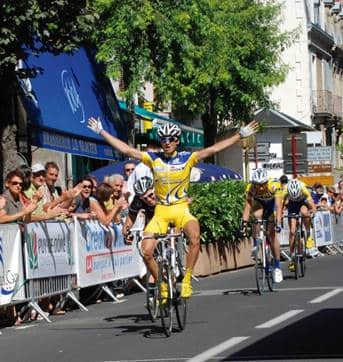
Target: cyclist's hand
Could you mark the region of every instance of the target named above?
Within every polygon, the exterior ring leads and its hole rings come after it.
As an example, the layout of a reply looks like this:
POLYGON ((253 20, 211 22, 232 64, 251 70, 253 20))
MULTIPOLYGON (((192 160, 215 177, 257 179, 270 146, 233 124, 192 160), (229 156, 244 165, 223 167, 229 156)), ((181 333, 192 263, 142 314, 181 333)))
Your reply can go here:
POLYGON ((130 230, 128 230, 125 235, 124 238, 126 243, 128 244, 132 244, 133 240, 134 240, 134 236, 130 230))
POLYGON ((282 225, 276 225, 275 228, 275 232, 277 233, 281 233, 282 229, 282 225))
POLYGON ((101 124, 100 118, 96 119, 94 117, 90 117, 92 118, 89 118, 87 127, 93 131, 94 132, 98 134, 100 134, 103 129, 102 122, 101 124))
POLYGON ((241 239, 246 237, 248 236, 248 232, 247 228, 248 224, 246 221, 242 221, 242 222, 238 231, 237 232, 237 237, 241 239))
POLYGON ((245 138, 250 136, 254 134, 258 131, 259 126, 257 122, 255 121, 253 121, 246 126, 242 126, 240 129, 239 133, 242 138, 245 138))

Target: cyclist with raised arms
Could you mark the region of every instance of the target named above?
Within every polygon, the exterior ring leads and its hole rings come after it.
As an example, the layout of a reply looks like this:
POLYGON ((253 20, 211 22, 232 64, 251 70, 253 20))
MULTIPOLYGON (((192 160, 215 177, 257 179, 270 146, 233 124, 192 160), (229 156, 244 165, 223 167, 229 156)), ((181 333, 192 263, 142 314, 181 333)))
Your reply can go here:
MULTIPOLYGON (((154 216, 146 227, 144 233, 144 238, 141 245, 147 267, 156 280, 158 276, 158 266, 152 255, 157 243, 154 234, 167 232, 168 224, 172 222, 178 229, 182 229, 188 239, 189 245, 186 263, 186 271, 181 286, 181 297, 188 298, 192 295, 191 277, 193 268, 198 257, 200 244, 200 227, 196 218, 190 214, 187 197, 190 179, 190 173, 193 166, 202 160, 235 144, 242 138, 251 136, 258 131, 258 124, 255 120, 246 126, 241 127, 239 132, 229 138, 216 143, 211 146, 195 152, 178 152, 177 148, 180 142, 181 130, 176 124, 168 123, 160 127, 157 132, 160 139, 162 152, 143 152, 130 146, 124 142, 113 136, 103 129, 100 119, 91 117, 88 121, 88 127, 100 135, 113 147, 127 156, 140 160, 152 170, 157 201, 154 216)), ((168 297, 166 285, 161 284, 161 294, 164 299, 168 297)))
MULTIPOLYGON (((312 247, 313 241, 310 232, 311 225, 310 218, 310 212, 313 216, 316 211, 316 207, 309 191, 306 187, 305 184, 298 180, 294 179, 288 182, 287 187, 283 190, 282 194, 283 206, 278 210, 277 217, 277 223, 280 224, 282 219, 284 206, 287 204, 288 210, 288 215, 300 215, 303 217, 303 221, 307 234, 306 245, 312 247)), ((289 242, 290 254, 293 260, 295 252, 294 248, 297 225, 297 220, 294 216, 288 219, 289 225, 289 242)), ((288 266, 290 272, 295 272, 295 264, 292 260, 288 266)))
MULTIPOLYGON (((280 182, 276 179, 269 178, 266 169, 262 168, 259 168, 253 171, 251 181, 247 186, 246 191, 246 199, 242 217, 241 232, 245 235, 245 230, 251 214, 257 219, 262 220, 268 220, 268 225, 267 232, 274 258, 274 263, 272 275, 275 283, 280 283, 283 279, 283 275, 280 266, 280 246, 279 241, 276 237, 275 232, 280 233, 281 231, 281 223, 275 224, 275 211, 277 212, 282 206, 282 192, 280 182)), ((258 230, 254 230, 254 238, 253 257, 258 242, 255 236, 258 230)))

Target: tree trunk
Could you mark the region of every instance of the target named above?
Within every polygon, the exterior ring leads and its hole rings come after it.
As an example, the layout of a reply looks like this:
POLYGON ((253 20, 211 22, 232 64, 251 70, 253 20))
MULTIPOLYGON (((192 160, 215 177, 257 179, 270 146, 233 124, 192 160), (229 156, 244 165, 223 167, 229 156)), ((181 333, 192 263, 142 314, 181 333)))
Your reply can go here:
MULTIPOLYGON (((211 95, 206 113, 204 113, 201 118, 204 132, 204 143, 205 147, 208 147, 213 145, 216 141, 218 127, 217 120, 217 114, 214 109, 214 96, 211 95)), ((205 160, 205 162, 212 163, 214 163, 215 159, 214 155, 205 160)))
POLYGON ((18 126, 20 123, 21 133, 22 135, 27 134, 26 123, 20 120, 20 115, 23 116, 23 108, 18 97, 18 91, 17 80, 13 68, 7 72, 2 73, 3 75, 0 79, 0 84, 2 91, 0 97, 0 171, 3 177, 0 177, 0 192, 3 190, 4 180, 8 172, 13 170, 24 163, 23 159, 18 154, 18 126))

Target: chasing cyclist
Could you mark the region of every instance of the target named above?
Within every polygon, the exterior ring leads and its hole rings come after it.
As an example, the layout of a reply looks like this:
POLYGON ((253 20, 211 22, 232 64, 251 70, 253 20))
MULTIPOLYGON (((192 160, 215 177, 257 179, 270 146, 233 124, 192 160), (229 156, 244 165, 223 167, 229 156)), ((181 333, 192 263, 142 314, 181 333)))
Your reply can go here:
MULTIPOLYGON (((113 136, 103 129, 100 119, 91 117, 88 121, 88 127, 93 131, 102 136, 109 144, 120 152, 130 157, 140 160, 152 170, 157 201, 154 216, 146 227, 144 233, 144 238, 141 245, 146 265, 156 280, 158 276, 158 267, 153 257, 153 253, 157 243, 154 234, 167 232, 168 224, 173 222, 178 229, 182 229, 188 240, 189 245, 186 263, 186 272, 181 285, 181 297, 188 298, 192 295, 191 277, 193 268, 198 258, 200 243, 200 227, 197 219, 190 213, 188 204, 187 195, 190 179, 190 172, 193 166, 202 160, 235 144, 242 138, 249 137, 258 131, 258 123, 254 121, 243 127, 233 136, 225 140, 218 142, 211 146, 196 152, 178 152, 177 148, 180 142, 181 130, 176 124, 168 123, 160 127, 157 132, 161 143, 162 152, 143 152, 130 146, 124 142, 113 136)), ((168 297, 166 285, 161 284, 161 297, 168 297)))
MULTIPOLYGON (((282 193, 280 181, 269 178, 266 169, 262 168, 259 168, 253 171, 251 181, 247 186, 246 191, 246 199, 244 209, 243 208, 241 231, 244 235, 247 224, 251 214, 257 219, 264 220, 268 220, 268 227, 267 232, 274 258, 274 263, 272 275, 275 283, 280 283, 283 279, 283 275, 280 266, 280 246, 279 241, 276 237, 275 232, 280 233, 281 231, 281 223, 275 224, 275 211, 278 212, 282 206, 282 193)), ((253 257, 256 249, 257 243, 256 237, 254 237, 253 257)), ((255 227, 254 234, 256 236, 257 231, 255 227)))
MULTIPOLYGON (((310 193, 305 184, 298 180, 294 179, 288 182, 287 187, 283 191, 282 195, 283 205, 278 211, 277 216, 277 224, 281 224, 284 206, 287 205, 288 211, 288 215, 291 216, 291 214, 298 215, 300 214, 303 218, 303 222, 307 233, 306 248, 313 248, 313 240, 310 233, 311 224, 310 215, 314 215, 316 211, 316 207, 310 193)), ((297 219, 294 217, 288 217, 289 227, 289 243, 290 253, 292 260, 288 266, 290 272, 294 272, 295 270, 294 256, 295 252, 294 248, 297 225, 297 219)))
POLYGON ((127 243, 131 243, 133 240, 133 234, 129 231, 135 222, 139 212, 143 212, 145 216, 145 225, 147 225, 153 217, 156 204, 156 196, 154 191, 153 182, 151 178, 147 176, 143 176, 134 183, 133 188, 135 194, 133 199, 129 206, 128 211, 128 215, 126 219, 123 227, 122 232, 127 243))

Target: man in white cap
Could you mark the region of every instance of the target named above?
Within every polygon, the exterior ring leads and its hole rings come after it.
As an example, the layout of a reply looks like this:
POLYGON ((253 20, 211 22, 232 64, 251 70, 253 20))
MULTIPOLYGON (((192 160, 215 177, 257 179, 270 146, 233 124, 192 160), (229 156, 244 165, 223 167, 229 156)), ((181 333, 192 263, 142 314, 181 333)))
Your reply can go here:
POLYGON ((31 200, 35 197, 39 199, 36 210, 32 214, 32 221, 41 221, 55 218, 63 214, 65 210, 58 207, 49 210, 45 212, 44 209, 44 202, 43 197, 46 171, 44 166, 40 163, 34 163, 31 168, 32 173, 31 178, 31 183, 29 188, 24 192, 27 198, 31 200))

